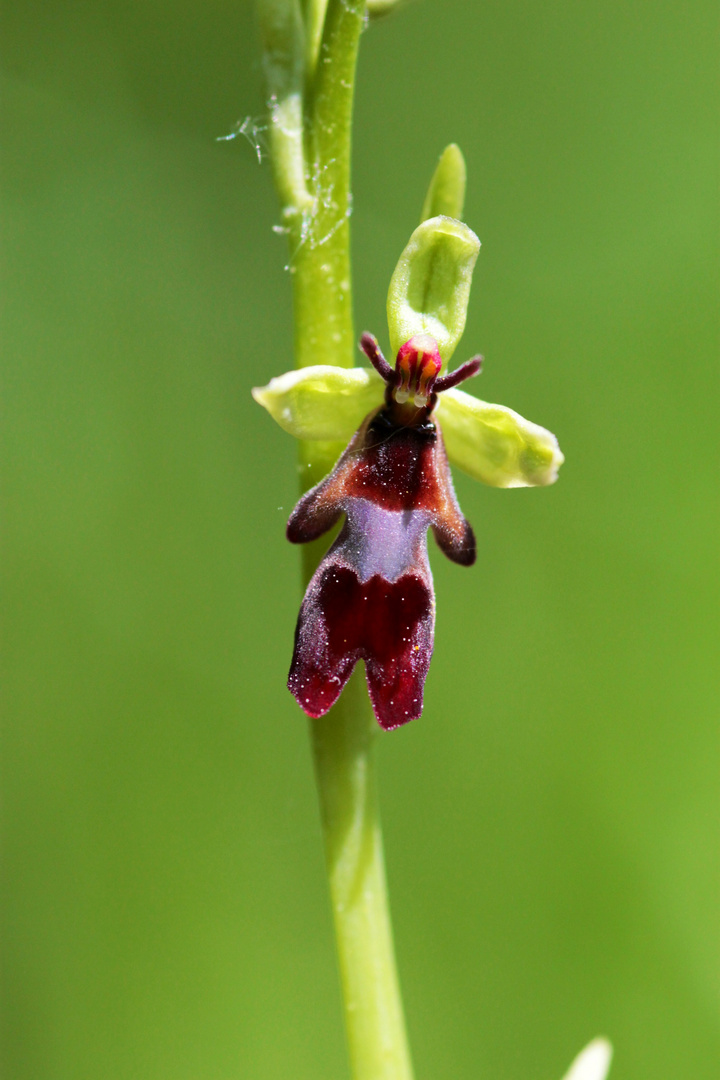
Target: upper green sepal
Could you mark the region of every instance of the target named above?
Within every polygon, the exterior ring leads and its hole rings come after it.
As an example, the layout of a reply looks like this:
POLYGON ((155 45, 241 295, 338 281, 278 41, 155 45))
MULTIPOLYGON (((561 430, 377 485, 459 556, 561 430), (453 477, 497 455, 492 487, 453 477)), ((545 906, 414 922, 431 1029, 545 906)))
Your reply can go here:
POLYGON ((374 370, 359 367, 346 369, 328 365, 316 365, 301 368, 272 379, 267 386, 253 389, 252 394, 255 401, 262 405, 285 431, 302 440, 339 441, 348 442, 367 414, 382 403, 385 387, 384 382, 374 370))
POLYGON ((392 354, 396 355, 401 346, 416 334, 429 334, 437 341, 443 364, 447 364, 464 330, 472 275, 481 242, 468 226, 453 218, 440 215, 424 221, 413 233, 393 273, 387 299, 387 313, 392 354))
POLYGON ((548 485, 554 483, 564 459, 556 438, 551 432, 529 421, 505 406, 486 403, 459 389, 449 389, 440 395, 436 411, 450 461, 474 478, 494 487, 506 488, 548 485))
POLYGON ((466 166, 463 154, 457 144, 451 143, 445 149, 441 155, 432 178, 423 206, 420 221, 424 221, 441 214, 461 221, 463 212, 466 186, 466 166))

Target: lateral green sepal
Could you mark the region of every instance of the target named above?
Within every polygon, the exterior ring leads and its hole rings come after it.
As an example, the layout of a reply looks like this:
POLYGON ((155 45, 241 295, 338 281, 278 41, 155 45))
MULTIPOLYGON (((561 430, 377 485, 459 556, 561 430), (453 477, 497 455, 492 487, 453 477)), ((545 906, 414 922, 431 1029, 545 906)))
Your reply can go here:
POLYGON ((427 334, 436 339, 444 365, 448 362, 464 330, 473 269, 480 249, 480 241, 469 227, 456 219, 440 215, 423 222, 413 233, 399 260, 392 277, 387 298, 387 313, 392 355, 396 355, 401 346, 416 334, 427 334))
POLYGON ((449 389, 439 396, 436 413, 444 438, 449 460, 475 479, 491 486, 505 488, 549 485, 554 483, 564 459, 556 438, 551 432, 527 420, 507 407, 484 402, 459 389, 449 389))
POLYGON ((343 368, 327 365, 316 365, 301 368, 272 379, 267 386, 252 389, 253 399, 264 407, 283 429, 299 439, 347 443, 368 413, 382 404, 386 384, 374 370, 363 368, 343 368))

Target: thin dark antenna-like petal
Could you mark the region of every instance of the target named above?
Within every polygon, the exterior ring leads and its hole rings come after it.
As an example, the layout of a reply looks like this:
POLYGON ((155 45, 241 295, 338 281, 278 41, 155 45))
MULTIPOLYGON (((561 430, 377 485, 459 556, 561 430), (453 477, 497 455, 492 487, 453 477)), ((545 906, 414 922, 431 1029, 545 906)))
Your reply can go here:
POLYGON ((439 393, 451 388, 479 373, 484 358, 478 355, 463 364, 454 371, 444 377, 437 379, 434 385, 434 392, 439 393))
POLYGON ((372 334, 366 332, 362 334, 359 344, 361 349, 369 359, 373 366, 387 384, 392 385, 395 380, 395 373, 385 358, 380 349, 377 340, 372 334))

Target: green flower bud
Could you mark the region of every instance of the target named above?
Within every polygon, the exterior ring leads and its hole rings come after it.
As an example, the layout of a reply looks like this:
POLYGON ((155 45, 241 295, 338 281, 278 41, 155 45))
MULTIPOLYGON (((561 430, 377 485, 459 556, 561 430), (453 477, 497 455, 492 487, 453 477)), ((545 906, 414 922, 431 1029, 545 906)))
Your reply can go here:
POLYGON ((449 460, 472 477, 492 486, 505 488, 548 485, 554 483, 564 458, 554 434, 527 420, 509 408, 484 402, 465 392, 455 389, 449 389, 439 396, 436 413, 443 433, 449 460))
POLYGON ((463 212, 466 184, 466 167, 463 155, 459 147, 453 143, 447 146, 441 155, 430 184, 422 209, 421 222, 441 214, 461 221, 463 212))
POLYGON ((427 334, 436 339, 444 365, 448 362, 464 330, 472 273, 481 243, 468 226, 450 217, 436 216, 424 222, 414 231, 393 273, 387 299, 387 312, 392 353, 396 354, 402 345, 417 334, 427 334))
POLYGON ((337 441, 347 443, 368 413, 382 404, 386 384, 375 371, 363 368, 347 369, 326 365, 304 367, 272 379, 267 386, 252 389, 253 398, 268 411, 273 418, 285 431, 302 440, 337 441))

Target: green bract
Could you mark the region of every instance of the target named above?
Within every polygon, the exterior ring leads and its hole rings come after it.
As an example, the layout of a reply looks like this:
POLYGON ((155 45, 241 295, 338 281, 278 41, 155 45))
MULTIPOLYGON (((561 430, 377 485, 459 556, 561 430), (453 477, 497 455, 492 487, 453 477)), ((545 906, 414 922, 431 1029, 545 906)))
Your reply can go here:
MULTIPOLYGON (((458 389, 450 389, 439 395, 436 411, 450 461, 474 478, 490 486, 505 488, 549 485, 557 479, 558 470, 564 459, 554 435, 505 406, 486 403, 458 389)), ((375 371, 362 368, 345 369, 319 365, 296 370, 274 379, 266 387, 253 389, 253 398, 263 406, 284 430, 301 440, 348 442, 367 414, 382 404, 385 384, 375 371)))
POLYGON ((472 275, 481 242, 470 228, 456 219, 440 215, 426 220, 414 231, 393 273, 387 299, 387 312, 392 354, 396 354, 401 346, 416 334, 430 334, 437 342, 444 365, 448 362, 464 330, 472 275))
POLYGON ((420 220, 422 222, 439 215, 443 215, 460 220, 463 212, 466 183, 466 167, 464 157, 459 147, 454 143, 448 145, 441 155, 433 176, 424 202, 420 220))
POLYGON ((382 403, 385 386, 379 375, 373 369, 357 368, 345 369, 328 365, 305 366, 272 379, 266 387, 252 389, 253 398, 263 406, 284 430, 302 440, 347 442, 368 413, 382 403))
POLYGON ((504 406, 486 403, 459 389, 449 389, 439 396, 437 411, 449 459, 469 475, 491 486, 507 488, 512 487, 543 486, 554 483, 564 458, 553 434, 504 406))

